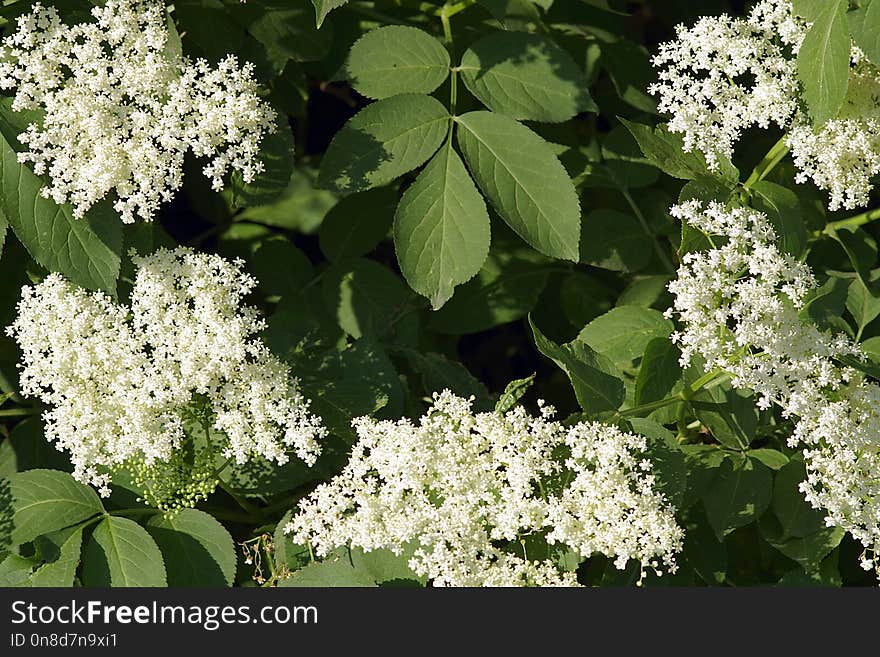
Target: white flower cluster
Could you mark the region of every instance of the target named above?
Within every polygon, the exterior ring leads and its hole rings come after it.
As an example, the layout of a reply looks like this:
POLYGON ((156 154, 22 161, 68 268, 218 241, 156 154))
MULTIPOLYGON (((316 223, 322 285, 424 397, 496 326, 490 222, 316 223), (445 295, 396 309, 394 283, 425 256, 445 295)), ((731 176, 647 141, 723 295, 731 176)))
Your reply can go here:
POLYGON ((42 122, 30 124, 18 138, 27 149, 18 155, 21 162, 31 162, 37 175, 48 174, 51 183, 41 193, 59 203, 71 202, 78 218, 112 190, 116 195, 115 208, 127 224, 137 216, 149 221, 182 184, 184 157, 188 151, 210 160, 203 170, 218 191, 223 188, 223 177, 231 170, 239 170, 247 183, 264 169, 257 156, 263 136, 274 129, 275 112, 258 96, 251 63, 240 66, 232 54, 214 67, 202 60, 192 62, 170 47, 165 4, 155 0, 107 0, 106 4, 92 8, 93 22, 67 26, 54 8, 35 4, 31 13, 18 17, 17 30, 5 39, 0 50, 0 89, 15 89, 13 110, 41 110, 42 122))
POLYGON ((681 549, 682 532, 663 496, 655 490, 651 462, 638 456, 646 447, 645 438, 599 423, 580 423, 568 428, 552 419, 553 409, 543 405, 540 417, 532 417, 520 406, 507 413, 472 413, 470 401, 445 391, 434 395, 434 404, 416 426, 406 419, 393 422, 361 417, 352 422, 359 438, 345 471, 300 502, 299 511, 285 528, 296 542, 310 543, 322 557, 342 545, 357 546, 367 550, 385 548, 400 554, 408 545, 416 549, 409 567, 438 586, 468 586, 577 585, 575 575, 560 568, 549 553, 549 545, 576 552, 583 559, 597 552, 613 557, 619 569, 631 558, 658 569, 661 561, 671 570, 675 570, 674 553, 681 549), (537 545, 537 554, 527 552, 527 544, 537 545))
POLYGON ((57 274, 50 274, 40 285, 24 287, 16 321, 6 330, 24 352, 20 383, 22 394, 38 397, 50 407, 44 415, 47 438, 70 452, 77 479, 98 486, 106 496, 111 477, 108 471, 132 463, 148 466, 171 460, 186 437, 184 422, 200 400, 206 400, 212 452, 241 463, 258 456, 282 464, 288 460, 287 449, 311 466, 320 451, 319 441, 326 433, 319 420, 308 412, 308 405, 286 365, 272 355, 256 335, 264 326, 256 311, 241 302, 257 282, 242 270, 242 263, 180 247, 172 251, 162 249, 147 257, 134 257, 137 270, 130 307, 115 303, 103 293, 89 293, 72 285, 57 274))
POLYGON ((817 187, 828 191, 830 195, 829 208, 833 210, 844 208, 850 209, 866 205, 872 188, 871 179, 880 173, 880 71, 866 62, 859 62, 851 71, 846 99, 838 117, 828 120, 817 133, 801 113, 791 127, 787 139, 798 173, 796 181, 801 183, 811 179, 817 187))
POLYGON ((762 0, 746 20, 727 16, 703 17, 691 28, 681 25, 676 27, 677 40, 661 45, 653 60, 660 81, 648 87, 651 94, 658 95, 658 110, 672 115, 668 128, 673 132, 683 134, 685 151, 697 150, 704 153, 710 169, 717 169, 719 155, 732 156, 734 146, 745 129, 752 126, 766 128, 773 123, 785 129, 796 110, 798 85, 795 63, 790 54, 793 46, 799 43, 804 31, 785 9, 786 0, 762 0))
POLYGON ((873 555, 864 562, 871 567, 880 546, 880 388, 841 362, 862 355, 857 345, 844 335, 821 331, 798 315, 817 285, 808 267, 777 248, 775 234, 765 214, 746 208, 731 209, 714 202, 705 207, 698 201, 693 201, 671 208, 672 215, 711 236, 722 237, 725 242, 704 252, 686 253, 676 279, 668 286, 675 299, 669 315, 677 315, 685 328, 672 337, 681 346, 683 367, 697 354, 705 358, 707 370, 718 369, 731 374, 733 386, 754 390, 761 408, 779 404, 785 417, 798 418, 789 445, 803 448, 808 475, 800 487, 809 503, 827 512, 826 523, 849 531, 873 555))
POLYGON ((669 130, 683 135, 685 151, 700 150, 713 170, 719 166, 719 156, 730 156, 745 128, 777 126, 787 132, 786 141, 798 170, 797 182, 813 181, 819 188, 829 192, 829 209, 852 208, 867 204, 873 176, 880 173, 880 72, 853 46, 848 95, 840 114, 815 130, 807 114, 801 107, 795 57, 809 25, 792 13, 791 0, 760 0, 745 19, 722 16, 701 18, 693 27, 677 26, 677 40, 662 44, 653 61, 660 81, 650 86, 650 92, 658 96, 658 110, 670 115, 669 130))

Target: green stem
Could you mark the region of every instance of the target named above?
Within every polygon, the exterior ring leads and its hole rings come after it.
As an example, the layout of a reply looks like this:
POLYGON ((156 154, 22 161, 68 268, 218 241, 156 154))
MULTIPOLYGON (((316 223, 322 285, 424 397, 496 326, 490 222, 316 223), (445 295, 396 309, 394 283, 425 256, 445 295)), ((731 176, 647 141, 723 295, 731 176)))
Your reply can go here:
POLYGON ((212 478, 219 480, 220 475, 233 461, 233 457, 229 457, 223 464, 212 473, 212 478))
POLYGON ((0 410, 0 417, 15 417, 39 415, 41 413, 41 409, 37 408, 15 408, 11 409, 0 410))
POLYGON ((677 394, 654 402, 650 402, 620 411, 616 414, 620 417, 640 416, 670 405, 691 399, 694 394, 715 384, 716 385, 728 377, 727 373, 716 370, 707 373, 698 379, 685 390, 677 394))
MULTIPOLYGON (((457 104, 457 88, 458 68, 453 66, 450 70, 450 98, 449 109, 450 115, 455 116, 457 104)), ((450 128, 450 136, 451 134, 451 126, 450 128)))
POLYGON ((828 223, 823 230, 824 233, 829 235, 838 229, 843 228, 856 228, 867 224, 880 218, 880 207, 857 215, 828 223))
POLYGON ((655 234, 652 230, 644 215, 630 194, 628 189, 624 187, 619 187, 620 191, 640 223, 643 230, 649 237, 658 256, 669 273, 674 273, 676 269, 672 261, 657 240, 655 234))
POLYGON ((276 566, 270 550, 264 548, 264 557, 269 569, 270 576, 268 579, 269 582, 273 582, 276 577, 276 566))
POLYGON ((438 14, 442 22, 444 36, 447 46, 451 48, 453 41, 450 19, 450 14, 449 12, 450 6, 447 2, 440 10, 438 14))
POLYGON ((617 415, 621 417, 627 417, 638 416, 649 413, 676 403, 684 401, 680 395, 676 395, 664 399, 651 402, 640 405, 627 409, 618 412, 617 415))
POLYGON ((789 152, 789 148, 786 142, 786 137, 782 136, 771 148, 758 165, 754 169, 743 185, 746 190, 750 189, 756 183, 762 181, 789 152))
POLYGON ((725 380, 729 375, 725 372, 718 370, 708 372, 688 386, 686 390, 682 392, 682 397, 687 400, 702 389, 711 388, 725 380))
MULTIPOLYGON (((393 0, 394 4, 399 8, 411 10, 426 15, 431 15, 438 16, 444 11, 444 7, 438 7, 436 3, 424 2, 417 0, 393 0)), ((450 17, 462 11, 475 4, 478 0, 461 0, 457 3, 447 2, 448 7, 447 12, 450 17)))
POLYGON ((109 515, 125 517, 134 517, 151 515, 155 515, 162 512, 155 509, 145 508, 147 509, 131 509, 113 510, 109 515))
POLYGON ((440 12, 445 14, 447 18, 455 15, 476 4, 476 0, 463 0, 452 5, 448 4, 441 8, 440 12))

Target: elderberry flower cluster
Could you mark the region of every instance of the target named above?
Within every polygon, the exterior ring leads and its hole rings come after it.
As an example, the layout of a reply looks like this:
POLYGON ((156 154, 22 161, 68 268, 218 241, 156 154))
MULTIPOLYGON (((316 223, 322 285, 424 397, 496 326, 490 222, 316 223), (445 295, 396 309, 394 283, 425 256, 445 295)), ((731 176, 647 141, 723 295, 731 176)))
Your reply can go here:
POLYGON ((718 169, 720 156, 730 157, 737 142, 745 129, 754 126, 766 128, 773 124, 785 129, 797 109, 797 73, 791 51, 799 42, 805 31, 784 8, 786 0, 762 0, 745 20, 728 16, 703 17, 691 28, 681 25, 676 27, 677 40, 662 44, 653 59, 654 66, 658 68, 658 82, 649 87, 649 91, 659 97, 658 110, 672 116, 668 125, 670 131, 683 134, 685 151, 698 150, 704 154, 710 169, 718 169))
POLYGON ((671 214, 722 243, 705 251, 685 254, 676 279, 669 287, 675 302, 668 315, 677 315, 684 328, 672 336, 682 349, 681 366, 686 366, 696 354, 706 360, 706 369, 729 372, 734 386, 756 392, 760 409, 777 403, 785 417, 797 419, 789 445, 803 448, 808 478, 799 486, 812 507, 825 509, 827 525, 844 528, 863 544, 869 557, 863 563, 873 568, 880 543, 880 388, 845 363, 862 357, 859 347, 844 335, 822 331, 799 315, 817 285, 808 267, 777 247, 775 233, 765 214, 748 208, 728 208, 716 202, 691 201, 672 208, 671 214))
POLYGON ((190 505, 213 491, 217 472, 225 460, 243 464, 253 456, 284 464, 290 451, 310 466, 316 459, 325 430, 313 415, 288 367, 272 354, 256 335, 264 326, 256 310, 241 303, 257 282, 242 270, 242 263, 180 247, 172 251, 162 249, 147 257, 132 256, 137 269, 129 306, 117 303, 101 292, 88 293, 53 273, 37 286, 24 286, 15 321, 7 330, 23 350, 20 385, 24 395, 37 397, 50 407, 44 414, 47 438, 60 450, 69 450, 75 478, 98 487, 107 496, 114 471, 125 470, 148 489, 144 498, 159 508, 190 505))
POLYGON ((435 586, 576 586, 575 574, 561 567, 554 558, 572 552, 582 559, 598 552, 610 556, 621 570, 630 558, 653 568, 675 570, 674 554, 681 549, 682 533, 663 495, 657 491, 651 463, 642 456, 647 446, 644 438, 600 423, 579 423, 569 428, 552 419, 555 410, 545 405, 537 418, 518 407, 506 413, 472 413, 470 401, 446 391, 434 395, 434 403, 416 426, 407 419, 391 422, 362 417, 352 423, 359 437, 345 471, 306 497, 285 529, 297 543, 310 543, 321 557, 342 546, 357 546, 367 551, 384 547, 400 555, 407 548, 415 549, 409 564, 415 573, 430 578, 435 586))
POLYGON ((800 100, 795 58, 810 24, 793 14, 791 0, 760 0, 745 18, 723 16, 701 18, 693 27, 677 26, 677 40, 662 44, 653 60, 660 80, 648 89, 658 97, 658 110, 670 116, 668 128, 683 135, 685 151, 702 151, 711 170, 718 170, 720 157, 730 157, 744 130, 751 127, 767 128, 774 124, 787 133, 784 144, 790 149, 798 172, 797 182, 811 181, 829 194, 829 209, 852 208, 867 204, 872 177, 880 173, 880 70, 866 60, 858 48, 852 47, 849 85, 846 100, 838 115, 817 128, 812 123, 800 100))
POLYGON ((20 163, 31 162, 37 175, 47 174, 50 182, 40 193, 60 204, 70 202, 78 219, 108 193, 115 192, 115 207, 124 222, 132 223, 136 216, 151 221, 161 204, 170 200, 182 183, 184 158, 187 152, 209 160, 203 171, 217 191, 223 188, 223 177, 234 169, 249 183, 264 169, 257 155, 264 135, 275 129, 275 113, 259 96, 251 63, 241 66, 232 54, 214 67, 202 60, 192 62, 171 45, 164 2, 153 0, 107 0, 106 4, 92 8, 93 22, 65 25, 54 8, 36 3, 30 13, 17 18, 17 30, 5 39, 0 50, 0 89, 14 89, 13 110, 39 110, 42 120, 30 124, 18 138, 26 149, 18 155, 20 163))

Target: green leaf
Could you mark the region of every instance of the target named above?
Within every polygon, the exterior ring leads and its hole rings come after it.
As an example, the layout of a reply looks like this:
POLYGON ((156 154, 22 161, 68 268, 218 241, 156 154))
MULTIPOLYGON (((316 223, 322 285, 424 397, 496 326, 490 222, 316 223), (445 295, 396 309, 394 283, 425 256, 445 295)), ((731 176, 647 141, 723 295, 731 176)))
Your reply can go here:
POLYGON ((880 336, 875 336, 862 342, 860 346, 862 350, 873 363, 880 364, 880 336))
POLYGON ((871 270, 876 262, 878 253, 877 244, 873 237, 860 228, 845 227, 829 231, 830 235, 844 250, 857 274, 867 286, 871 287, 871 270))
POLYGON ((334 137, 323 158, 318 180, 319 186, 343 193, 357 192, 386 184, 427 161, 440 146, 448 132, 450 117, 445 107, 433 97, 417 94, 402 94, 370 104, 347 122, 334 137))
POLYGON ((294 138, 286 117, 281 117, 277 122, 275 132, 264 136, 257 159, 263 163, 265 170, 249 183, 245 183, 240 172, 236 170, 231 175, 229 188, 235 207, 264 205, 274 202, 286 190, 294 170, 294 138))
POLYGON ((562 345, 558 345, 544 336, 530 317, 530 324, 535 343, 540 352, 555 362, 569 376, 579 403, 584 411, 591 414, 617 410, 624 401, 625 393, 624 384, 612 362, 605 356, 595 351, 585 342, 578 340, 562 345))
POLYGON ((69 474, 53 470, 37 469, 15 474, 8 478, 11 497, 12 519, 11 540, 13 545, 18 545, 32 540, 37 537, 87 520, 104 511, 100 499, 92 488, 78 482, 69 474))
MULTIPOLYGON (((374 339, 362 338, 350 345, 346 343, 340 330, 338 336, 334 334, 335 325, 302 323, 302 298, 292 305, 300 312, 287 311, 273 318, 273 324, 280 324, 279 334, 266 340, 270 347, 283 354, 300 380, 304 395, 312 401, 311 408, 336 435, 346 437, 352 435, 351 418, 368 414, 390 405, 389 412, 397 412, 401 394, 397 372, 384 350, 374 339)), ((314 479, 316 470, 307 468, 299 459, 293 459, 283 466, 262 460, 254 460, 243 466, 237 466, 229 470, 235 488, 254 495, 285 491, 314 479)))
POLYGON ((387 406, 390 413, 399 412, 400 382, 393 364, 380 344, 364 336, 339 354, 338 362, 328 370, 335 375, 330 381, 326 376, 303 377, 304 388, 312 400, 314 412, 324 419, 325 424, 339 435, 351 434, 351 418, 372 413, 387 406))
POLYGON ((0 468, 0 476, 8 476, 16 472, 37 469, 47 469, 71 472, 72 468, 67 452, 57 450, 45 437, 42 420, 38 418, 27 418, 15 425, 7 439, 0 444, 0 451, 3 455, 0 460, 3 464, 0 468))
POLYGON ((626 103, 641 111, 656 114, 656 99, 647 93, 647 88, 655 79, 656 73, 651 64, 650 54, 644 46, 624 39, 601 43, 601 63, 607 70, 619 98, 626 103))
POLYGON ((655 479, 655 489, 663 494, 672 506, 678 508, 682 504, 687 486, 688 473, 685 456, 680 447, 674 434, 659 423, 647 418, 630 418, 629 422, 634 432, 649 438, 645 455, 652 462, 655 479))
POLYGON ((133 521, 122 517, 108 516, 97 525, 86 545, 83 557, 83 570, 82 575, 84 584, 91 587, 166 587, 166 573, 162 554, 150 534, 142 527, 133 521))
POLYGON ((45 183, 24 165, 18 162, 16 152, 5 138, 0 138, 0 212, 33 258, 46 269, 59 272, 76 284, 91 289, 102 289, 114 295, 121 261, 122 240, 121 221, 108 202, 104 201, 93 207, 81 221, 74 218, 72 208, 66 204, 60 206, 50 199, 45 198, 39 193, 45 183))
POLYGON ((715 536, 701 510, 695 522, 687 526, 685 531, 683 556, 707 585, 715 585, 723 583, 726 578, 728 567, 728 555, 726 545, 715 536))
POLYGON ((687 487, 684 503, 680 506, 684 509, 689 509, 705 495, 712 485, 727 454, 718 445, 708 444, 683 444, 681 450, 685 456, 688 474, 687 487))
POLYGON ((848 288, 846 303, 846 307, 856 322, 859 336, 865 328, 869 324, 880 315, 880 295, 876 288, 876 284, 869 289, 865 284, 862 279, 857 277, 853 279, 848 288))
POLYGON ((846 96, 848 85, 851 43, 849 29, 846 17, 847 0, 824 0, 812 19, 813 23, 805 36, 798 52, 797 61, 798 74, 803 90, 803 97, 809 110, 814 126, 818 127, 837 116, 846 96))
POLYGON ((831 275, 825 283, 815 290, 805 306, 799 313, 802 318, 808 318, 817 324, 821 329, 831 329, 835 331, 846 330, 851 330, 847 322, 843 320, 850 281, 851 280, 831 275))
POLYGON ((555 258, 577 261, 580 236, 580 205, 573 183, 547 143, 526 127, 510 118, 490 112, 470 112, 457 118, 457 140, 469 168, 479 187, 505 222, 528 243, 540 252, 555 258))
POLYGON ((759 529, 762 537, 772 546, 789 558, 797 562, 809 573, 815 572, 820 568, 822 560, 838 546, 846 532, 840 527, 823 527, 816 532, 803 537, 786 537, 782 535, 781 526, 774 514, 767 514, 760 520, 759 529))
POLYGON ((408 564, 414 552, 413 547, 405 546, 400 556, 386 549, 378 549, 367 551, 360 548, 351 548, 349 558, 356 568, 369 574, 376 583, 381 586, 396 585, 403 583, 410 585, 423 584, 427 581, 424 577, 418 576, 411 570, 408 564))
POLYGON ((350 195, 344 198, 328 212, 321 225, 318 233, 320 248, 329 261, 336 263, 346 258, 353 258, 368 254, 387 236, 391 228, 398 201, 397 191, 390 187, 383 187, 350 195))
POLYGON ((761 448, 757 449, 750 449, 747 453, 750 457, 760 461, 773 470, 779 470, 791 461, 790 459, 781 452, 777 450, 768 448, 761 448))
POLYGON ((497 31, 473 44, 464 54, 459 68, 465 86, 488 108, 516 119, 550 122, 566 121, 582 111, 599 111, 587 91, 589 84, 582 71, 565 50, 541 35, 512 31, 497 31))
POLYGON ((168 36, 164 52, 165 56, 168 61, 176 64, 183 56, 183 47, 180 34, 175 24, 171 13, 166 10, 166 27, 168 31, 168 36))
POLYGON ((260 288, 271 295, 290 296, 297 292, 313 278, 313 268, 307 256, 287 240, 274 238, 262 242, 255 251, 248 264, 252 274, 258 279, 260 288))
POLYGON ((292 571, 297 570, 308 564, 311 559, 308 546, 294 543, 290 535, 285 533, 284 529, 294 514, 293 509, 286 511, 277 524, 273 534, 275 569, 283 566, 292 571))
POLYGON ((668 338, 658 337, 651 340, 646 346, 636 381, 634 400, 635 406, 663 399, 669 395, 674 387, 681 379, 682 373, 679 361, 681 352, 668 338))
POLYGON ((507 25, 506 18, 512 18, 514 24, 522 19, 535 21, 540 19, 540 15, 535 5, 529 0, 477 0, 477 4, 483 6, 496 19, 504 25, 507 25))
POLYGON ((275 201, 265 205, 246 208, 235 217, 237 221, 229 230, 253 229, 265 227, 242 223, 241 219, 309 234, 316 232, 327 212, 338 202, 335 193, 315 188, 315 173, 310 169, 303 167, 296 167, 285 190, 275 201))
MULTIPOLYGON (((653 128, 620 118, 621 122, 626 126, 638 143, 645 157, 655 166, 665 173, 675 178, 692 180, 704 177, 713 177, 708 168, 706 160, 703 154, 695 150, 689 153, 684 151, 684 143, 681 135, 672 133, 663 125, 653 128)), ((718 174, 723 182, 734 184, 738 182, 739 173, 727 157, 719 155, 720 170, 718 174)))
POLYGON ((804 251, 807 245, 807 234, 804 216, 798 197, 793 191, 785 187, 768 181, 760 181, 752 185, 751 189, 752 195, 751 204, 753 208, 766 214, 772 223, 778 238, 778 244, 788 253, 795 257, 799 257, 804 251))
POLYGON ((484 202, 457 153, 453 150, 451 142, 446 143, 402 196, 395 216, 394 229, 394 242, 401 271, 412 289, 429 299, 434 310, 440 309, 452 296, 454 287, 473 278, 481 268, 488 254, 490 238, 490 220, 484 202))
POLYGON ((207 513, 194 509, 184 509, 172 515, 156 514, 147 521, 146 528, 163 554, 167 573, 167 581, 170 586, 217 587, 232 586, 236 570, 236 556, 234 543, 229 533, 220 523, 207 513))
POLYGON ((535 373, 528 377, 512 381, 508 383, 500 397, 495 407, 495 411, 503 414, 511 410, 528 391, 534 383, 535 379, 535 373))
POLYGON ((369 572, 355 568, 347 554, 330 555, 325 561, 312 563, 293 573, 287 578, 279 581, 278 587, 374 587, 378 584, 369 572))
POLYGON ((423 585, 426 580, 415 575, 407 565, 413 550, 406 550, 399 556, 388 550, 380 549, 365 551, 359 548, 340 548, 319 563, 313 563, 295 572, 287 579, 279 582, 279 586, 288 587, 316 586, 327 587, 339 587, 343 586, 362 587, 406 585, 423 585))
POLYGON ((760 462, 738 454, 730 454, 724 459, 710 488, 703 496, 703 502, 709 521, 719 540, 735 529, 756 521, 769 505, 772 495, 773 476, 772 471, 760 462))
POLYGON ((393 25, 371 30, 353 44, 346 63, 346 71, 349 79, 356 90, 368 98, 381 99, 405 93, 421 93, 428 94, 436 90, 448 77, 450 70, 450 58, 447 50, 438 40, 422 30, 409 26, 393 25))
POLYGON ((441 354, 429 352, 424 354, 408 348, 405 352, 412 368, 421 375, 423 387, 428 394, 448 389, 460 396, 465 398, 474 397, 474 407, 481 412, 492 407, 486 387, 472 375, 462 363, 448 359, 441 354))
POLYGON ((799 489, 799 485, 807 478, 806 469, 802 458, 794 458, 777 472, 774 482, 772 505, 773 511, 780 523, 783 538, 796 537, 801 538, 809 536, 821 530, 825 527, 824 519, 825 515, 821 510, 815 509, 805 500, 804 495, 799 489))
POLYGON ((347 4, 349 0, 311 0, 313 5, 314 5, 316 17, 316 27, 321 28, 324 20, 331 11, 347 4))
POLYGON ((311 263, 305 254, 284 238, 273 238, 261 243, 248 263, 249 268, 258 281, 261 289, 271 295, 290 296, 295 294, 312 279, 314 272, 311 263))
POLYGON ((710 431, 715 439, 729 449, 740 450, 746 449, 754 439, 758 423, 758 413, 752 399, 741 394, 727 386, 721 385, 702 390, 690 401, 697 417, 710 431))
POLYGON ((599 209, 591 212, 584 218, 580 243, 580 258, 581 262, 609 270, 625 272, 639 271, 649 264, 652 256, 650 249, 645 249, 646 236, 645 232, 636 219, 627 214, 615 210, 599 209))
POLYGON ((34 560, 25 558, 15 554, 8 554, 0 563, 0 587, 24 587, 28 586, 32 572, 36 562, 34 560))
POLYGON ((199 55, 204 55, 209 59, 218 61, 228 53, 240 51, 243 47, 246 35, 242 27, 235 22, 222 3, 209 0, 177 0, 174 4, 173 16, 180 26, 184 49, 191 53, 193 46, 197 47, 199 55))
POLYGON ((880 3, 873 0, 862 0, 861 7, 847 13, 851 35, 855 44, 873 64, 877 65, 880 61, 880 3))
POLYGON ((656 338, 667 338, 673 332, 673 323, 659 311, 639 306, 619 306, 598 317, 585 326, 578 335, 578 339, 590 345, 590 347, 616 363, 627 364, 643 355, 648 344, 656 338))
POLYGON ((340 328, 353 337, 359 338, 365 335, 381 336, 389 332, 395 321, 405 309, 411 295, 401 279, 390 270, 376 261, 359 258, 343 262, 328 269, 322 281, 323 292, 328 311, 337 318, 340 328))
MULTIPOLYGON (((799 16, 808 22, 814 22, 818 19, 829 3, 829 0, 791 0, 792 12, 795 16, 799 16)), ((839 0, 830 0, 836 2, 839 0)))
MULTIPOLYGON (((247 3, 230 8, 252 36, 264 46, 271 56, 280 59, 288 58, 298 62, 319 60, 326 56, 333 42, 333 33, 330 25, 319 30, 312 19, 313 9, 307 0, 251 0, 247 3)), ((236 52, 233 47, 226 52, 236 52)))
POLYGON ((55 559, 38 567, 31 576, 30 585, 34 587, 73 587, 75 579, 76 571, 80 562, 83 532, 83 527, 79 526, 68 532, 59 532, 65 536, 58 546, 58 552, 55 559))
POLYGON ((429 328, 440 333, 461 334, 478 332, 524 317, 535 305, 547 282, 548 275, 547 266, 543 260, 533 252, 526 254, 525 249, 506 252, 496 248, 498 244, 493 244, 493 248, 483 266, 475 278, 462 286, 446 305, 430 317, 429 328))
POLYGON ((839 568, 839 552, 832 552, 820 562, 817 567, 808 572, 802 568, 789 569, 777 583, 777 586, 794 587, 815 587, 838 588, 842 586, 842 580, 839 568))
POLYGON ((0 214, 0 257, 2 257, 3 248, 5 241, 7 230, 8 225, 4 217, 0 214))
MULTIPOLYGON (((731 182, 722 181, 716 178, 705 176, 700 176, 684 184, 679 194, 678 200, 681 203, 694 199, 700 200, 706 203, 713 201, 717 201, 725 203, 729 200, 734 188, 731 182)), ((682 223, 683 230, 688 224, 682 223)))

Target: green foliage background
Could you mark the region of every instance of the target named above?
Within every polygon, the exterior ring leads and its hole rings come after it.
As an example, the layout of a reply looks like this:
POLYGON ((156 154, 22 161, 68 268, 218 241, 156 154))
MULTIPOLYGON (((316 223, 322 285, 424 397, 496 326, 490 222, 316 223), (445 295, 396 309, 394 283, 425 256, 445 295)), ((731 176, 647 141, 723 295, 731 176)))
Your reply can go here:
MULTIPOLYGON (((225 471, 221 489, 195 509, 167 518, 137 502, 137 491, 120 484, 106 501, 65 474, 71 467, 43 438, 38 408, 16 394, 16 346, 0 337, 0 585, 200 585, 421 585, 399 557, 346 550, 320 564, 279 530, 295 501, 341 468, 352 440, 349 420, 358 415, 419 417, 431 392, 445 388, 474 397, 477 409, 491 409, 510 381, 535 377, 521 401, 533 407, 539 397, 555 405, 562 416, 599 418, 647 435, 663 489, 677 508, 687 536, 677 575, 647 578, 644 585, 865 585, 873 580, 857 566, 861 547, 806 504, 796 485, 805 477, 802 460, 785 445, 791 424, 724 384, 703 388, 699 369, 680 370, 665 291, 682 254, 701 245, 666 213, 678 198, 738 198, 770 214, 791 253, 805 256, 824 284, 808 311, 814 321, 857 337, 880 362, 880 305, 875 228, 826 214, 823 197, 809 186, 795 186, 788 161, 753 179, 780 134, 750 133, 720 174, 710 175, 701 156, 681 152, 682 140, 664 129, 646 89, 653 78, 649 54, 682 23, 710 13, 743 11, 742 3, 719 0, 436 0, 176 0, 171 14, 185 54, 216 61, 231 52, 253 63, 280 118, 279 131, 263 145, 267 173, 249 186, 234 178, 221 195, 211 191, 193 160, 184 187, 157 223, 123 226, 107 204, 94 209, 83 222, 37 194, 41 181, 15 159, 22 117, 0 104, 0 325, 12 321, 20 286, 57 270, 82 286, 125 297, 132 270, 127 251, 179 243, 242 258, 262 284, 255 300, 269 319, 264 339, 295 371, 333 435, 316 469, 251 465, 225 471)), ((802 57, 829 57, 819 76, 802 67, 805 98, 817 122, 834 114, 842 101, 838 43, 805 43, 802 57)), ((870 35, 875 11, 854 17, 845 1, 802 5, 846 34, 870 35)), ((589 585, 632 585, 639 577, 637 563, 620 572, 598 555, 579 565, 579 579, 589 585)), ((86 17, 87 0, 53 2, 71 20, 86 17)), ((30 8, 29 0, 12 0, 0 9, 6 22, 30 8)))

